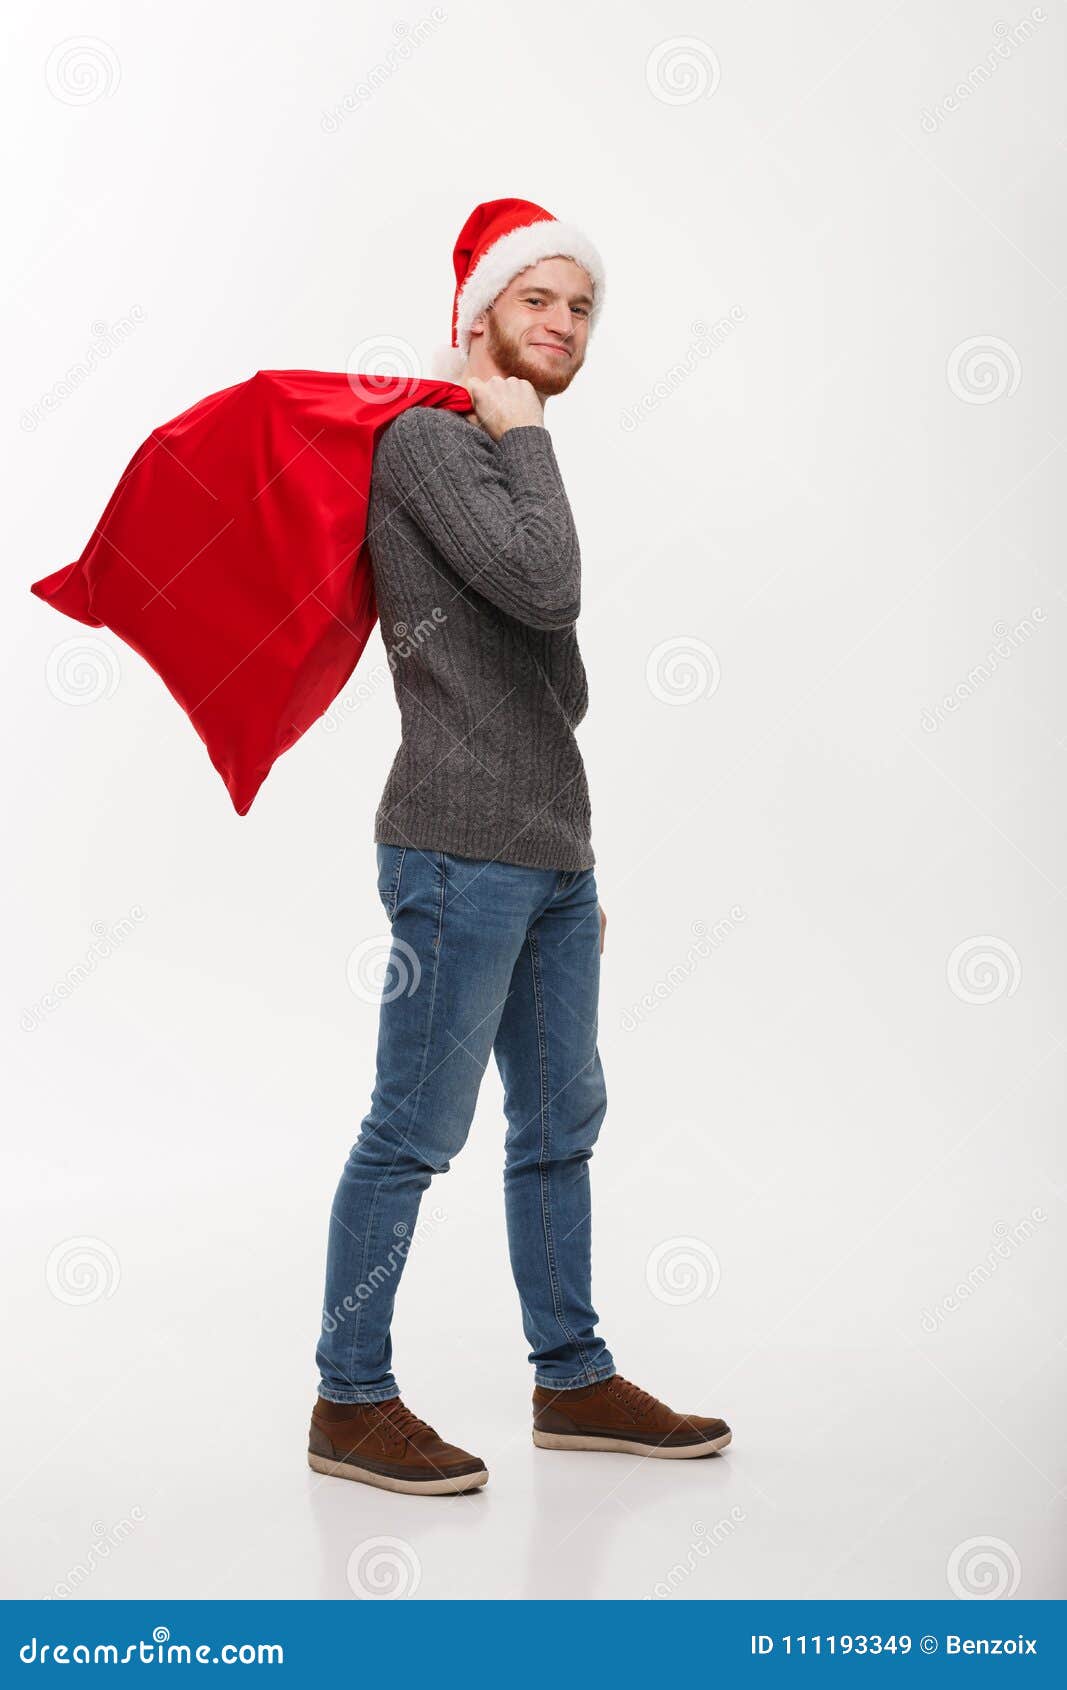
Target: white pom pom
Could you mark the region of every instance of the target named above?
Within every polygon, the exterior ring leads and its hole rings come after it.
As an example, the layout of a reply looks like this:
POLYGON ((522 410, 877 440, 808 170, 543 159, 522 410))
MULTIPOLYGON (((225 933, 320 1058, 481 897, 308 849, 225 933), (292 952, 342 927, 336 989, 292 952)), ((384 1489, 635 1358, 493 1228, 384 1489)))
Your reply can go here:
POLYGON ((435 351, 431 359, 431 379, 458 382, 466 362, 463 354, 457 346, 441 345, 435 351))

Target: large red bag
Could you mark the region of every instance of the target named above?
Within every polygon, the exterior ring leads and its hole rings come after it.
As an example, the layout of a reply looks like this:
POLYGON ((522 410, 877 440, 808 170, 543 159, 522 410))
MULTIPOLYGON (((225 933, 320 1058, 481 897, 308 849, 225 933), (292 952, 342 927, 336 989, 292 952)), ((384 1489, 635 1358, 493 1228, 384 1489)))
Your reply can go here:
POLYGON ((373 449, 380 431, 399 413, 417 403, 466 413, 472 406, 467 390, 448 382, 299 371, 264 371, 197 404, 152 433, 134 456, 80 559, 33 584, 33 593, 84 624, 111 629, 154 667, 199 732, 239 814, 245 814, 276 759, 324 712, 347 682, 377 617, 366 529, 373 449))

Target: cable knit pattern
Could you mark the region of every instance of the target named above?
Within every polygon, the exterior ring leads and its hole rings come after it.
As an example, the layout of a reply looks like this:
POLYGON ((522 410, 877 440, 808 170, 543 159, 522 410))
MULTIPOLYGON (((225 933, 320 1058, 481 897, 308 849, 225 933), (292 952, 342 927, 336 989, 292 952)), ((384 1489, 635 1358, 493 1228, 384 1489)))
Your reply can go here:
POLYGON ((586 678, 574 626, 580 610, 580 553, 574 523, 549 433, 536 425, 510 428, 498 442, 454 413, 414 406, 392 421, 377 446, 373 469, 368 534, 380 618, 402 720, 402 739, 375 820, 375 842, 572 872, 593 866, 588 788, 574 732, 587 710, 586 678))

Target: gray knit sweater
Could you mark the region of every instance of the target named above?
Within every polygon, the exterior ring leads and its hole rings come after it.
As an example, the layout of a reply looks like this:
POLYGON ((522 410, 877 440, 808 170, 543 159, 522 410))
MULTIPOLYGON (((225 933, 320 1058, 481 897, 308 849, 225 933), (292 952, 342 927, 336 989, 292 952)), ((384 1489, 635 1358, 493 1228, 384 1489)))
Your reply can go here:
POLYGON ((593 866, 589 794, 574 731, 586 712, 588 687, 574 627, 580 609, 580 554, 574 523, 550 437, 542 426, 513 427, 497 442, 455 413, 415 406, 391 422, 378 443, 373 466, 368 532, 380 619, 402 720, 402 739, 375 818, 374 841, 570 872, 593 866))

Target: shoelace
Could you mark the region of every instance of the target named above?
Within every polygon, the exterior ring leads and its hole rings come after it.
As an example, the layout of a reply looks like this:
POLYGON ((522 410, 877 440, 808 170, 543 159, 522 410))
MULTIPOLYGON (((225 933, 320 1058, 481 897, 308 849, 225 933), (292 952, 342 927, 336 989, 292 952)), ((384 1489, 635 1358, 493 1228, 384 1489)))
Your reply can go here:
POLYGON ((432 1428, 398 1400, 391 1408, 379 1410, 384 1418, 405 1438, 412 1439, 419 1433, 432 1432, 432 1428))
POLYGON ((651 1412, 659 1406, 657 1398, 616 1374, 610 1382, 610 1388, 626 1406, 641 1415, 651 1412))

